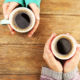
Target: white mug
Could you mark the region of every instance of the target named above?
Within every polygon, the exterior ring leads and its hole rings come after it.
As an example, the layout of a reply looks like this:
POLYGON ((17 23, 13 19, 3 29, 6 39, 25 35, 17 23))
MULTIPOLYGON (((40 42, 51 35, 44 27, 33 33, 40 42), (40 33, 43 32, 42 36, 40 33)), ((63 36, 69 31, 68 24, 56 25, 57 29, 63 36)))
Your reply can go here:
POLYGON ((56 36, 56 39, 55 37, 51 44, 51 49, 54 56, 59 59, 64 60, 70 59, 75 53, 76 52, 77 44, 76 40, 71 36, 66 34, 63 34, 56 36), (70 41, 71 41, 72 45, 72 49, 71 50, 68 54, 64 55, 63 55, 58 51, 57 46, 57 42, 62 38, 64 38, 70 41))
POLYGON ((35 18, 34 14, 30 9, 22 7, 21 7, 14 9, 11 13, 9 17, 9 20, 5 19, 1 21, 0 20, 0 24, 3 24, 1 25, 6 24, 10 24, 13 29, 17 32, 24 33, 28 32, 33 29, 33 28, 35 24, 35 18), (23 30, 19 29, 17 29, 13 23, 13 21, 14 15, 18 12, 24 12, 28 15, 30 19, 30 23, 29 27, 23 30))

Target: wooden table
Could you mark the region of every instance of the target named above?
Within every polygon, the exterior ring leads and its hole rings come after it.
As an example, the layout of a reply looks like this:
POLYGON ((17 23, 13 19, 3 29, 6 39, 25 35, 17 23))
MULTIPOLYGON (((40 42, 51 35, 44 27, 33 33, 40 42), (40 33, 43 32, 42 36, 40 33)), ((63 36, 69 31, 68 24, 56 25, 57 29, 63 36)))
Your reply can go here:
MULTIPOLYGON (((69 33, 76 38, 77 41, 80 42, 80 0, 47 0, 42 0, 41 7, 41 20, 40 25, 38 29, 32 38, 28 38, 27 35, 28 34, 20 34, 16 33, 15 35, 11 35, 11 34, 7 26, 4 26, 0 25, 0 80, 39 80, 41 71, 41 67, 46 65, 42 57, 43 53, 44 45, 46 41, 53 32, 56 32, 57 34, 64 33, 69 33)), ((2 8, 3 0, 0 0, 0 19, 3 19, 2 12, 2 8)))

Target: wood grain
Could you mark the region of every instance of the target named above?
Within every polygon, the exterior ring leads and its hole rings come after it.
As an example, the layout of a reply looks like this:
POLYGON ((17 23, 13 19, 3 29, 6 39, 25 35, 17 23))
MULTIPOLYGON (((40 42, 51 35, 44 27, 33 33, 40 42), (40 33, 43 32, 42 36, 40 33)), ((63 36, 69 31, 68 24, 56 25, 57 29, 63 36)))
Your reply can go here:
MULTIPOLYGON (((47 0, 42 0, 41 5, 41 21, 38 30, 37 30, 32 38, 28 38, 27 35, 28 34, 22 34, 16 33, 15 35, 11 35, 10 31, 8 30, 7 26, 4 26, 0 25, 0 75, 0 80, 39 80, 39 76, 41 72, 41 68, 42 66, 46 66, 46 64, 43 59, 42 57, 43 53, 44 45, 47 40, 52 33, 56 32, 57 34, 66 33, 70 33, 80 44, 80 37, 79 39, 80 31, 80 0, 47 0), (13 74, 15 75, 10 75, 13 74), (22 75, 23 74, 25 75, 22 75)), ((0 20, 3 19, 2 6, 4 0, 0 0, 0 20)), ((80 68, 80 63, 79 65, 79 70, 80 68)))
POLYGON ((42 57, 43 53, 43 45, 0 45, 0 74, 40 74, 41 72, 41 70, 42 66, 46 66, 46 65, 42 57))
MULTIPOLYGON (((41 14, 59 14, 72 15, 80 15, 80 0, 73 0, 75 1, 71 0, 42 0, 41 5, 41 14)), ((2 5, 4 1, 5 0, 0 0, 0 6, 1 8, 0 13, 2 13, 2 5)))
MULTIPOLYGON (((43 66, 47 66, 42 57, 43 53, 43 47, 45 46, 41 45, 33 45, 35 46, 31 45, 0 45, 0 54, 1 52, 0 57, 0 74, 15 74, 13 75, 17 74, 15 75, 20 74, 26 74, 27 75, 34 74, 38 75, 36 74, 40 75, 41 73, 41 69, 43 66)), ((80 66, 79 64, 79 68, 80 70, 80 66)))
POLYGON ((41 7, 41 14, 58 14, 71 15, 80 15, 80 0, 73 0, 75 1, 71 0, 42 0, 41 7))
POLYGON ((40 76, 38 75, 0 75, 0 80, 40 80, 40 76))
POLYGON ((62 15, 64 16, 58 15, 41 15, 41 20, 38 30, 37 30, 32 38, 28 38, 27 35, 28 34, 18 34, 18 33, 14 35, 11 35, 10 31, 8 30, 7 26, 4 26, 0 25, 0 44, 45 44, 45 43, 51 34, 55 32, 58 34, 65 33, 70 33, 74 38, 75 36, 75 38, 79 43, 80 41, 80 37, 79 39, 80 31, 80 16, 68 16, 62 15))

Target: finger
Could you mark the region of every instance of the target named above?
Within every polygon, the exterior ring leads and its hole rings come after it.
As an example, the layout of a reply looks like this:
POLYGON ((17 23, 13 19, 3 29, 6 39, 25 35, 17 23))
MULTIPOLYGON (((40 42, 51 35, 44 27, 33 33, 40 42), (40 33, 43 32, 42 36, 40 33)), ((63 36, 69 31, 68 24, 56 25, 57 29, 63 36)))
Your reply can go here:
POLYGON ((56 59, 52 54, 46 53, 46 60, 45 60, 48 64, 51 63, 56 66, 57 66, 61 67, 62 70, 62 64, 61 65, 60 61, 56 60, 56 59))
POLYGON ((40 10, 35 3, 32 3, 28 5, 30 6, 30 7, 34 13, 35 16, 37 20, 40 20, 39 14, 40 16, 40 10))
POLYGON ((46 43, 44 49, 44 56, 46 53, 50 54, 48 53, 52 53, 51 50, 50 45, 52 41, 52 39, 56 37, 56 35, 57 34, 53 33, 46 43))
POLYGON ((10 2, 9 7, 7 12, 7 16, 8 18, 10 14, 19 4, 15 2, 10 2))
POLYGON ((46 46, 49 46, 54 38, 56 37, 56 33, 53 33, 46 43, 46 46))
POLYGON ((74 62, 77 58, 77 61, 79 61, 80 53, 80 47, 77 47, 77 49, 75 55, 73 57, 74 62))
POLYGON ((28 5, 30 6, 30 7, 34 13, 36 21, 34 28, 29 32, 28 37, 32 37, 32 36, 37 29, 39 25, 40 19, 40 9, 35 5, 37 4, 32 3, 28 5))
POLYGON ((15 32, 11 26, 9 25, 8 24, 9 31, 10 29, 11 34, 15 34, 15 32))
POLYGON ((32 37, 32 36, 37 29, 39 25, 39 21, 37 20, 33 29, 28 33, 28 37, 32 37))
POLYGON ((56 33, 53 33, 47 41, 44 48, 44 53, 50 53, 48 51, 51 51, 49 50, 49 46, 53 38, 54 39, 56 37, 56 33), (47 51, 47 52, 46 52, 47 51))
POLYGON ((75 54, 70 60, 66 61, 65 65, 66 64, 74 63, 76 61, 75 65, 76 64, 78 64, 78 63, 80 59, 79 60, 80 52, 80 47, 79 48, 78 46, 75 54))
POLYGON ((9 18, 6 16, 7 12, 7 10, 9 6, 10 3, 8 2, 9 3, 4 3, 3 6, 3 14, 6 20, 7 19, 9 18))
POLYGON ((53 55, 54 54, 50 54, 46 53, 46 55, 49 57, 47 58, 52 60, 52 61, 60 64, 60 61, 57 60, 53 55))
POLYGON ((36 4, 35 3, 31 3, 30 5, 29 3, 30 8, 34 11, 36 8, 40 13, 40 10, 36 4))
POLYGON ((70 72, 71 71, 78 66, 79 60, 80 48, 77 48, 75 55, 69 60, 65 62, 64 67, 64 72, 70 72), (67 68, 68 67, 70 68, 67 68))
POLYGON ((77 47, 75 55, 71 58, 73 59, 77 59, 75 58, 79 57, 80 53, 79 55, 80 51, 80 47, 77 47))
MULTIPOLYGON (((77 44, 77 47, 79 52, 80 53, 80 44, 77 44)), ((77 55, 79 55, 79 60, 80 58, 80 54, 79 54, 77 55)))

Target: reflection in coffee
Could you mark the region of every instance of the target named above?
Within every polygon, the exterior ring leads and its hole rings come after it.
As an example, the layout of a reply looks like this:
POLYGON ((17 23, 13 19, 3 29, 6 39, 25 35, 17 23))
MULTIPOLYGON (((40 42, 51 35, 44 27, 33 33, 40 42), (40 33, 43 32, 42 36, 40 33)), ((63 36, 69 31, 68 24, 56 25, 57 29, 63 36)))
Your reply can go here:
POLYGON ((71 43, 68 39, 62 38, 58 40, 57 45, 58 52, 63 55, 65 55, 69 53, 72 49, 72 44, 71 43))
POLYGON ((30 20, 29 16, 25 13, 21 12, 22 13, 18 13, 15 17, 14 20, 15 18, 14 22, 15 21, 16 26, 22 29, 24 29, 30 25, 30 20))

